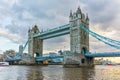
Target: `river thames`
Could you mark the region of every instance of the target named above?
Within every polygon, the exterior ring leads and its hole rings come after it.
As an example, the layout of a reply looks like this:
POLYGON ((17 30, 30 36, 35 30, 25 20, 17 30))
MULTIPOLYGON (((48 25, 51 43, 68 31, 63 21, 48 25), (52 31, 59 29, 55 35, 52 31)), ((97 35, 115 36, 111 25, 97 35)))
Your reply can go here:
POLYGON ((93 68, 63 68, 62 65, 56 65, 40 66, 15 66, 11 65, 9 66, 3 66, 5 67, 0 66, 0 80, 120 80, 120 66, 108 66, 98 65, 93 68))

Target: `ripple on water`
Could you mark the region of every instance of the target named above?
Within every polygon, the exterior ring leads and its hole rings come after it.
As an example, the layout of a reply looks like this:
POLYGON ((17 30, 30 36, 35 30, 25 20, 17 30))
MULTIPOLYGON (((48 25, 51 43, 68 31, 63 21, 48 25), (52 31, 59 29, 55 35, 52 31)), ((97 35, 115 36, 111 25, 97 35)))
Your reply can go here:
POLYGON ((120 66, 97 66, 94 68, 64 68, 60 65, 51 65, 47 66, 12 66, 0 67, 0 80, 120 80, 120 66))

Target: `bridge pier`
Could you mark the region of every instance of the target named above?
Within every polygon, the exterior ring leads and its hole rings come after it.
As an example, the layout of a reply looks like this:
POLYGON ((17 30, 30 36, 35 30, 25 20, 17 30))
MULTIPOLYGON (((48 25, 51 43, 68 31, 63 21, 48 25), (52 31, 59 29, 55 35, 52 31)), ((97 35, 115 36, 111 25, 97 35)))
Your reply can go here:
POLYGON ((93 58, 87 57, 85 57, 85 54, 87 50, 89 53, 89 34, 88 34, 83 30, 80 28, 80 24, 85 25, 89 30, 89 19, 87 14, 85 17, 84 13, 82 13, 81 9, 79 8, 81 7, 79 7, 76 12, 72 13, 71 11, 70 14, 69 18, 70 28, 70 53, 69 53, 64 56, 64 66, 68 66, 68 67, 72 65, 75 66, 73 65, 77 66, 76 65, 80 67, 81 66, 86 66, 90 67, 88 66, 93 66, 93 58))
POLYGON ((75 54, 69 53, 65 55, 64 54, 64 59, 63 66, 66 67, 93 67, 94 66, 93 61, 94 58, 92 57, 85 57, 85 56, 78 53, 73 53, 75 54))

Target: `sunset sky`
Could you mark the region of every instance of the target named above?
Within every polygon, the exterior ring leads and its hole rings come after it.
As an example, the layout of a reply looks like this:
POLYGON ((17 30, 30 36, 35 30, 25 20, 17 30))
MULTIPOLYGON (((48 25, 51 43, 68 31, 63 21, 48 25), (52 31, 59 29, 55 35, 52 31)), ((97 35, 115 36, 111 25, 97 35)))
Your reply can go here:
MULTIPOLYGON (((41 30, 41 29, 45 30, 53 28, 69 23, 69 14, 71 9, 74 13, 75 12, 79 5, 82 10, 82 12, 87 13, 88 13, 90 20, 90 29, 95 32, 110 38, 120 41, 120 1, 118 0, 0 0, 0 46, 0 52, 4 52, 4 51, 9 49, 13 49, 17 51, 20 44, 22 44, 24 45, 27 40, 28 36, 27 35, 28 29, 33 27, 35 24, 38 25, 39 29, 41 30)), ((51 39, 45 40, 44 43, 44 52, 53 51, 57 51, 61 49, 64 50, 69 50, 70 44, 69 35, 65 35, 65 36, 58 37, 51 39)), ((120 51, 120 50, 112 48, 108 46, 103 43, 98 41, 95 39, 91 37, 90 38, 90 51, 93 52, 105 52, 116 51, 120 51)), ((26 50, 27 52, 27 47, 26 50)))

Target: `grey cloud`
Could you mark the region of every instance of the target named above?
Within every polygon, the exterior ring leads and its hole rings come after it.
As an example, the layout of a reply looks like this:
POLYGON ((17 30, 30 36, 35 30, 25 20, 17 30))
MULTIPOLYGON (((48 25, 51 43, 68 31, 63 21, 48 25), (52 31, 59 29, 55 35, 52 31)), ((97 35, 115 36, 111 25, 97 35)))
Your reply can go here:
POLYGON ((88 11, 90 18, 90 22, 91 20, 92 24, 99 24, 102 26, 100 28, 104 30, 112 26, 110 26, 112 22, 113 21, 114 21, 118 15, 119 14, 119 10, 118 9, 120 9, 119 6, 120 5, 115 2, 117 1, 103 0, 94 0, 88 1, 90 0, 84 1, 86 0, 79 0, 82 2, 86 5, 84 8, 84 10, 88 11), (115 9, 116 7, 117 9, 115 9))
POLYGON ((27 33, 29 28, 27 25, 25 26, 24 25, 21 26, 21 25, 19 26, 19 25, 9 25, 5 27, 8 29, 11 34, 15 34, 18 35, 18 37, 21 37, 21 40, 18 40, 18 44, 20 44, 22 42, 22 43, 25 43, 27 41, 27 39, 28 38, 27 35, 29 35, 27 33), (27 26, 27 27, 26 27, 27 26))
MULTIPOLYGON (((33 1, 25 0, 27 1, 21 0, 19 1, 17 2, 19 3, 14 3, 12 7, 10 9, 12 13, 11 15, 13 19, 12 18, 12 22, 11 24, 6 26, 7 30, 8 28, 10 32, 14 34, 17 34, 23 37, 24 38, 26 38, 27 31, 29 27, 34 26, 32 25, 37 24, 40 29, 42 28, 46 29, 52 27, 50 28, 54 27, 67 23, 68 23, 69 10, 71 10, 67 8, 71 6, 70 5, 72 1, 73 0, 67 1, 63 1, 63 0, 59 2, 57 1, 38 1, 40 0, 33 1), (68 5, 66 5, 64 4, 68 3, 68 5), (65 5, 63 6, 60 5, 65 5)), ((59 41, 59 40, 61 38, 56 39, 59 41)), ((64 41, 62 40, 60 40, 60 41, 64 41)))
POLYGON ((15 43, 17 43, 21 40, 22 41, 21 37, 16 34, 13 34, 5 32, 0 32, 0 36, 4 37, 14 42, 15 43))
MULTIPOLYGON (((15 34, 20 37, 22 38, 23 43, 25 43, 27 39, 27 30, 35 24, 37 24, 39 28, 39 29, 43 29, 42 28, 46 30, 47 29, 53 28, 63 24, 69 23, 69 12, 71 8, 74 11, 76 11, 76 9, 79 5, 79 0, 78 1, 70 0, 59 0, 61 1, 53 0, 52 1, 46 0, 17 0, 17 2, 13 2, 11 6, 10 4, 7 9, 6 7, 9 2, 5 3, 7 4, 1 5, 3 9, 0 9, 0 16, 1 14, 0 19, 2 17, 3 19, 7 16, 12 18, 11 24, 10 24, 4 27, 7 29, 8 29, 11 34, 15 34)), ((90 19, 90 24, 92 24, 97 25, 95 24, 100 24, 100 30, 109 31, 108 28, 109 26, 109 28, 114 27, 110 25, 114 23, 112 23, 117 17, 120 12, 119 8, 115 9, 115 7, 119 7, 119 5, 115 3, 117 1, 103 0, 80 0, 80 4, 84 4, 86 6, 81 6, 83 11, 84 12, 88 12, 90 19)), ((65 36, 67 37, 60 37, 55 39, 47 40, 45 43, 45 45, 49 45, 48 44, 52 45, 52 44, 56 46, 59 45, 63 46, 65 41, 66 42, 67 42, 67 38, 70 36, 65 36)), ((92 45, 95 48, 100 49, 99 47, 92 45)), ((68 45, 70 43, 65 43, 65 45, 68 45)), ((12 40, 13 42, 15 41, 13 40, 12 40)), ((118 24, 120 25, 119 23, 116 24, 118 24)), ((118 27, 117 29, 119 29, 118 27)), ((1 2, 2 0, 0 1, 1 2)))

